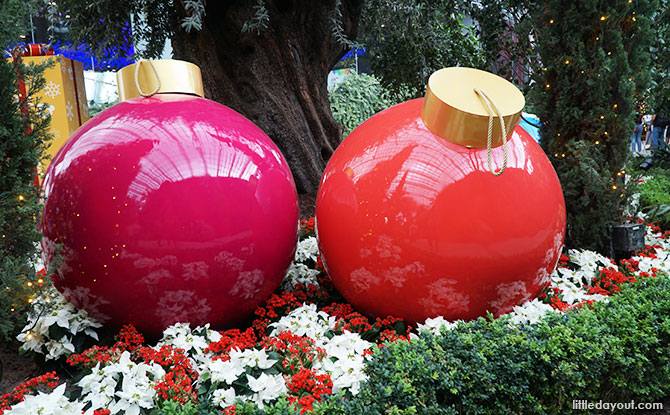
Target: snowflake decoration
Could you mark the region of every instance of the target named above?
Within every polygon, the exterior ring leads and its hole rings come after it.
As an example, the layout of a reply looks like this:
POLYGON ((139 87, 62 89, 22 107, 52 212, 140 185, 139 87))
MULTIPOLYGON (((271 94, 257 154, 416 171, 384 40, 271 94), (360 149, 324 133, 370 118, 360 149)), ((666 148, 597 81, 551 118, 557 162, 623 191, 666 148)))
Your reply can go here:
POLYGON ((49 81, 46 85, 44 89, 44 94, 52 98, 53 100, 56 96, 61 94, 60 87, 61 86, 56 84, 51 81, 49 81))
POLYGON ((66 105, 66 109, 67 113, 66 114, 68 119, 71 121, 73 118, 74 117, 72 104, 68 101, 66 105))

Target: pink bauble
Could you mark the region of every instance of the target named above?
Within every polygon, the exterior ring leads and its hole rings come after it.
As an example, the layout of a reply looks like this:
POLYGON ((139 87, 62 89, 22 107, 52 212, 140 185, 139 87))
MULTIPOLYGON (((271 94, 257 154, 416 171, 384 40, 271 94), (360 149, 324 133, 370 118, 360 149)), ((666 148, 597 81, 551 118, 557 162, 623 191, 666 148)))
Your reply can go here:
POLYGON ((105 324, 116 327, 130 322, 148 335, 158 335, 168 325, 181 321, 200 326, 208 322, 217 328, 228 327, 248 317, 278 286, 294 254, 297 237, 298 206, 296 189, 288 164, 274 143, 255 125, 237 112, 215 102, 192 96, 176 94, 161 94, 148 98, 135 98, 116 105, 96 116, 75 133, 58 153, 48 169, 44 185, 46 200, 42 224, 44 257, 47 264, 60 257, 53 279, 54 285, 71 302, 105 324))
MULTIPOLYGON (((423 98, 396 105, 374 116, 353 131, 334 152, 326 168, 319 189, 316 206, 317 235, 323 262, 335 286, 351 304, 366 314, 383 317, 393 315, 412 323, 421 322, 430 317, 443 316, 448 319, 472 319, 490 313, 499 314, 511 311, 514 306, 535 297, 546 284, 558 260, 564 239, 566 218, 562 190, 555 172, 541 148, 522 128, 516 127, 509 140, 507 168, 501 176, 495 176, 488 170, 486 149, 471 149, 449 142, 428 129, 421 118, 423 98)), ((491 151, 495 169, 501 169, 504 148, 498 147, 491 151)))

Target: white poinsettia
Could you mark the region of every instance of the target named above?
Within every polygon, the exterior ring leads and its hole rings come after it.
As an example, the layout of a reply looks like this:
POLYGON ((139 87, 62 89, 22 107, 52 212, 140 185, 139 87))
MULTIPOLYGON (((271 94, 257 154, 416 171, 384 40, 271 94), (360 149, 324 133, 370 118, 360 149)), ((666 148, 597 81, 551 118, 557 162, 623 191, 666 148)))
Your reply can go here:
POLYGON ((568 251, 568 256, 571 262, 577 264, 582 271, 588 274, 595 274, 598 269, 605 267, 611 267, 618 270, 618 267, 609 259, 593 251, 585 250, 575 250, 573 249, 568 251))
POLYGON ((102 367, 98 364, 90 374, 81 379, 77 384, 82 388, 82 394, 81 401, 86 402, 91 402, 94 408, 105 408, 110 410, 111 414, 138 415, 142 408, 149 409, 154 408, 154 399, 156 395, 155 384, 165 378, 165 371, 159 364, 153 364, 137 363, 132 361, 129 352, 125 351, 121 355, 118 362, 112 363, 102 367))
POLYGON ((245 368, 239 360, 232 360, 224 361, 220 359, 217 359, 205 366, 204 372, 208 373, 212 382, 219 383, 223 383, 231 385, 245 372, 245 368))
POLYGON ((278 360, 270 359, 269 357, 264 349, 246 349, 242 351, 236 349, 232 349, 229 355, 232 362, 238 362, 238 365, 253 368, 268 369, 274 365, 278 360))
POLYGON ((317 239, 314 237, 308 237, 303 240, 299 241, 296 252, 295 257, 295 262, 303 262, 308 260, 312 261, 316 261, 319 254, 319 251, 317 239))
POLYGON ((246 376, 249 388, 254 392, 252 399, 258 406, 259 408, 263 409, 264 405, 278 398, 283 394, 287 394, 288 390, 285 381, 282 375, 269 375, 265 373, 261 373, 257 378, 247 374, 246 376))
POLYGON ((281 318, 278 322, 269 325, 273 330, 270 335, 275 337, 278 333, 289 330, 295 335, 309 337, 317 341, 323 338, 326 332, 335 328, 336 322, 335 318, 322 311, 318 311, 315 304, 304 304, 281 318))
POLYGON ((374 345, 373 343, 363 340, 358 333, 346 332, 328 339, 326 336, 320 344, 326 352, 326 357, 316 367, 322 370, 330 375, 333 382, 333 391, 338 392, 342 390, 349 390, 354 396, 358 393, 362 382, 368 379, 365 373, 365 361, 364 352, 374 345))
POLYGON ((318 285, 317 277, 321 272, 313 268, 317 260, 319 253, 317 241, 315 237, 308 237, 303 240, 298 242, 294 260, 289 267, 282 282, 282 288, 289 290, 293 290, 298 284, 309 285, 318 285))
POLYGON ((220 406, 221 408, 225 408, 229 406, 234 404, 234 403, 237 398, 234 388, 226 388, 222 389, 218 389, 212 393, 212 400, 214 404, 220 406))
POLYGON ((297 263, 293 262, 289 267, 282 283, 282 287, 288 290, 292 290, 299 284, 305 285, 305 286, 318 284, 317 276, 320 274, 320 271, 313 269, 302 263, 297 263))
POLYGON ((161 339, 155 347, 157 350, 166 345, 183 350, 190 359, 193 367, 200 373, 203 369, 203 364, 207 363, 207 357, 205 354, 205 350, 210 343, 219 341, 222 336, 218 331, 211 330, 209 324, 190 330, 190 323, 177 323, 163 330, 163 335, 161 339))
POLYGON ((66 385, 64 384, 59 386, 50 393, 46 394, 41 392, 37 395, 26 395, 23 401, 15 405, 8 411, 3 412, 6 415, 80 415, 84 414, 88 415, 92 414, 93 410, 84 411, 85 402, 71 402, 64 395, 66 385))
MULTIPOLYGON (((426 319, 424 323, 417 324, 417 332, 426 331, 436 335, 440 334, 440 333, 443 328, 449 330, 453 329, 457 325, 459 321, 454 322, 450 322, 446 320, 441 316, 426 319)), ((412 333, 410 338, 414 338, 418 337, 416 334, 412 333)))
POLYGON ((114 376, 108 375, 105 371, 100 368, 100 362, 92 369, 91 373, 83 377, 77 384, 82 390, 82 401, 91 403, 91 408, 107 408, 114 400, 117 381, 114 376))
POLYGON ((90 318, 85 311, 77 309, 52 287, 46 294, 37 298, 31 311, 28 316, 28 321, 24 329, 16 338, 24 344, 20 347, 26 351, 32 351, 44 354, 47 360, 68 356, 76 351, 72 340, 77 336, 85 335, 98 341, 98 333, 94 330, 103 326, 99 323, 90 318), (66 333, 57 338, 52 338, 50 329, 53 325, 64 329, 66 333))
POLYGON ((537 299, 534 299, 521 305, 514 307, 513 311, 509 314, 511 324, 533 323, 539 321, 546 313, 556 312, 556 310, 548 304, 546 304, 537 299))

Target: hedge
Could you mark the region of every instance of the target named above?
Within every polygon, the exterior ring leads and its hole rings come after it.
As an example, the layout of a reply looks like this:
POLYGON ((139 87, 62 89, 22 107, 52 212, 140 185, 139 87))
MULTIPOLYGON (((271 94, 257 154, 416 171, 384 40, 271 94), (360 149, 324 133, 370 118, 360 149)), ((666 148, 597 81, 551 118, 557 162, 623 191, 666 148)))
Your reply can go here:
MULTIPOLYGON (((435 336, 424 332, 420 337, 409 342, 401 341, 376 349, 368 368, 370 380, 356 397, 346 399, 341 396, 332 396, 314 407, 315 414, 407 415, 415 414, 567 414, 576 412, 572 409, 572 400, 651 403, 670 395, 670 280, 666 274, 655 278, 647 278, 625 287, 620 294, 605 302, 563 314, 551 314, 536 324, 511 327, 505 318, 496 320, 481 318, 435 336)), ((298 413, 282 401, 261 411, 250 404, 237 408, 237 414, 275 414, 298 413)))

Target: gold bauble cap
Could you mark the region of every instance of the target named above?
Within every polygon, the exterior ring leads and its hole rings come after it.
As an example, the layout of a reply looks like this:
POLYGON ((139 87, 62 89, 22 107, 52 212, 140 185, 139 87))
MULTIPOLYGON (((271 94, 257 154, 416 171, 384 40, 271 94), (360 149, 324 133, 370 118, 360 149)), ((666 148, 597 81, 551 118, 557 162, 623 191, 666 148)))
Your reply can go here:
POLYGON ((120 69, 117 73, 117 82, 120 102, 145 94, 160 93, 178 93, 193 94, 204 98, 204 93, 200 68, 193 63, 177 60, 152 60, 150 61, 140 61, 120 69))
MULTIPOLYGON (((422 111, 422 118, 425 124, 432 132, 453 143, 474 148, 486 148, 490 115, 483 98, 475 92, 476 87, 484 92, 500 111, 504 121, 508 138, 520 120, 522 110, 525 104, 524 95, 512 83, 492 73, 472 68, 458 67, 440 69, 430 76, 422 111)), ((492 147, 499 147, 503 142, 498 115, 492 105, 493 116, 492 147)))

